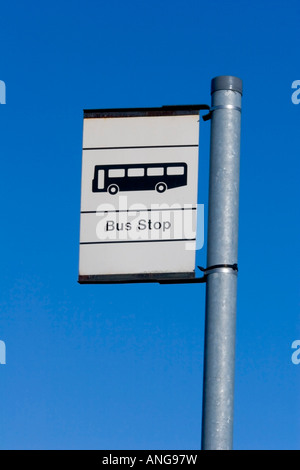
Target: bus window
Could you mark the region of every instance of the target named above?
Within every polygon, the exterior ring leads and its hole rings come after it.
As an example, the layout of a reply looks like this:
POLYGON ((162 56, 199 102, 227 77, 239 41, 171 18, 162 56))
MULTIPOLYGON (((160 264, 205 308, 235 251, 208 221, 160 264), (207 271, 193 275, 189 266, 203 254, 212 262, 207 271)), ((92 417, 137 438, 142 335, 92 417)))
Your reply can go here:
POLYGON ((144 168, 131 168, 129 169, 128 170, 128 177, 143 177, 145 173, 145 172, 144 168))
POLYGON ((110 169, 108 173, 109 178, 120 178, 125 177, 125 170, 123 169, 110 169))
POLYGON ((104 189, 104 177, 105 173, 104 170, 98 170, 98 177, 97 179, 98 181, 97 187, 100 191, 100 189, 104 189))
POLYGON ((185 170, 184 167, 180 166, 176 167, 168 167, 167 170, 167 175, 183 175, 185 170))
POLYGON ((150 176, 163 176, 164 174, 164 168, 160 168, 156 167, 154 168, 148 168, 147 171, 147 175, 150 176))

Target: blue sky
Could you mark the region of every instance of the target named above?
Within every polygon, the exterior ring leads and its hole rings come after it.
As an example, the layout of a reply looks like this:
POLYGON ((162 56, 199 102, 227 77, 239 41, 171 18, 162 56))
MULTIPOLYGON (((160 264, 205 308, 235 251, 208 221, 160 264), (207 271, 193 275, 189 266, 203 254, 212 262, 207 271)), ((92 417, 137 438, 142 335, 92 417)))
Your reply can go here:
MULTIPOLYGON (((299 2, 201 1, 88 1, 54 2, 50 3, 13 1, 2 3, 0 22, 1 57, 0 76, 7 86, 6 105, 0 105, 2 229, 0 235, 1 249, 0 338, 7 346, 7 365, 0 366, 1 386, 0 393, 1 449, 199 449, 201 436, 201 420, 205 286, 128 285, 124 286, 80 286, 77 282, 78 266, 81 158, 83 108, 146 107, 181 104, 210 103, 210 81, 217 75, 236 75, 244 81, 242 126, 237 347, 234 448, 239 449, 300 449, 300 416, 299 393, 300 367, 291 362, 292 342, 300 338, 299 303, 299 138, 300 106, 292 103, 292 82, 299 79, 299 2)), ((201 124, 199 202, 204 204, 207 216, 209 122, 201 124)), ((206 265, 206 244, 198 255, 198 265, 206 265)))

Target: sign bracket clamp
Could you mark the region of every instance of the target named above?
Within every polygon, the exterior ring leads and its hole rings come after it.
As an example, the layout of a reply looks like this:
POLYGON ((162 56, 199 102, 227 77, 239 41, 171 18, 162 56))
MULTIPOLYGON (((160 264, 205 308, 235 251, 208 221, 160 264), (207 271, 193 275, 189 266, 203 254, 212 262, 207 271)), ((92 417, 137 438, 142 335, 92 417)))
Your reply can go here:
POLYGON ((212 266, 205 268, 198 266, 198 267, 204 274, 203 276, 199 278, 185 279, 177 279, 162 280, 158 281, 160 285, 161 284, 193 284, 206 283, 208 275, 219 271, 217 270, 222 270, 226 269, 232 270, 237 273, 238 271, 238 266, 235 262, 235 264, 220 264, 212 266))

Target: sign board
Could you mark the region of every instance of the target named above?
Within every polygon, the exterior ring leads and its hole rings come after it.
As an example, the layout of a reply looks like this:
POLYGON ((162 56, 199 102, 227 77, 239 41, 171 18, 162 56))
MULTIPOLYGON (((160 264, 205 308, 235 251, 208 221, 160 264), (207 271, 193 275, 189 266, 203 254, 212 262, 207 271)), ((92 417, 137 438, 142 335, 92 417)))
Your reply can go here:
POLYGON ((90 283, 155 281, 165 279, 187 279, 195 277, 195 261, 197 214, 198 159, 199 133, 199 107, 173 107, 109 110, 91 110, 84 113, 81 203, 80 251, 79 283, 90 283))

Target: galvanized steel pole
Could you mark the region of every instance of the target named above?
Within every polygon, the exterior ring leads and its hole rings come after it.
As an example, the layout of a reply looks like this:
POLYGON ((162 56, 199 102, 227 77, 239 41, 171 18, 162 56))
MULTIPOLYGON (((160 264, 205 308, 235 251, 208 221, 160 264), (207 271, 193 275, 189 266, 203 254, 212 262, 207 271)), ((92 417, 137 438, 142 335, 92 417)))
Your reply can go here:
POLYGON ((238 234, 240 146, 242 81, 238 78, 230 76, 219 76, 212 80, 211 135, 210 166, 209 209, 208 219, 206 309, 203 398, 202 437, 202 450, 231 450, 233 446, 233 422, 236 320, 237 276, 238 234))

